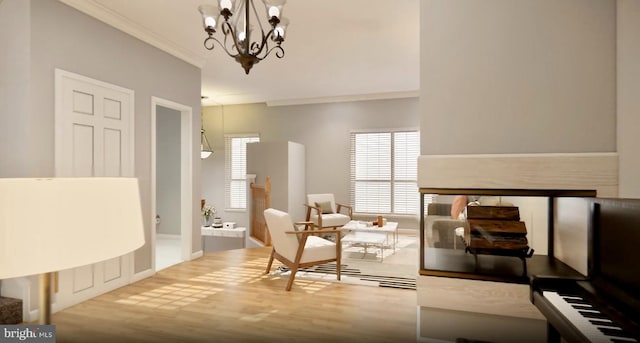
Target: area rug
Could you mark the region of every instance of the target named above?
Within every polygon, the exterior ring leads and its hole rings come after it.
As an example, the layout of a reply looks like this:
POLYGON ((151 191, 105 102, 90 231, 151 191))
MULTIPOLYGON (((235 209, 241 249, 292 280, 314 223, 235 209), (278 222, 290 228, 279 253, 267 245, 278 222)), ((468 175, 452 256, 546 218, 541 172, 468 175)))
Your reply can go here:
MULTIPOLYGON (((417 250, 417 237, 411 237, 400 236, 394 253, 392 248, 383 249, 384 258, 380 261, 380 248, 368 247, 365 255, 363 247, 352 246, 343 248, 341 268, 341 282, 353 284, 416 290, 416 277, 418 273, 417 261, 418 257, 417 250)), ((309 279, 336 282, 336 263, 329 263, 321 265, 300 269, 296 275, 296 279, 309 279)), ((285 266, 280 266, 273 271, 271 275, 283 277, 288 277, 290 270, 285 266)))

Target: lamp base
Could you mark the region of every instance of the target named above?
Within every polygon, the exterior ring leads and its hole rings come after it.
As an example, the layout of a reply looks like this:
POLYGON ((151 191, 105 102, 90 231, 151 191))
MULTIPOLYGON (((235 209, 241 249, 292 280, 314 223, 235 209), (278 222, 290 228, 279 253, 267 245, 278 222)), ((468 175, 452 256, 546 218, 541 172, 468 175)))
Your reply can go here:
POLYGON ((51 281, 52 273, 43 273, 39 275, 39 325, 49 325, 51 322, 51 281))

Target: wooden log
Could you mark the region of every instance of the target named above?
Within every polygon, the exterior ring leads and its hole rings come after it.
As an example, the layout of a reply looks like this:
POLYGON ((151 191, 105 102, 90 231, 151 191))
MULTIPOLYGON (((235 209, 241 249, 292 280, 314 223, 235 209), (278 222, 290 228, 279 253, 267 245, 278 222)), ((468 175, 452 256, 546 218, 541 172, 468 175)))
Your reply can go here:
POLYGON ((473 220, 468 220, 470 231, 471 233, 508 236, 526 236, 527 232, 526 227, 524 222, 520 221, 489 220, 480 219, 480 220, 475 219, 473 220))
POLYGON ((511 239, 486 239, 485 237, 471 236, 470 242, 467 246, 472 250, 478 249, 495 250, 528 250, 528 242, 526 237, 522 237, 511 239))
POLYGON ((510 206, 467 206, 467 219, 488 219, 503 220, 518 221, 520 220, 518 207, 510 206))

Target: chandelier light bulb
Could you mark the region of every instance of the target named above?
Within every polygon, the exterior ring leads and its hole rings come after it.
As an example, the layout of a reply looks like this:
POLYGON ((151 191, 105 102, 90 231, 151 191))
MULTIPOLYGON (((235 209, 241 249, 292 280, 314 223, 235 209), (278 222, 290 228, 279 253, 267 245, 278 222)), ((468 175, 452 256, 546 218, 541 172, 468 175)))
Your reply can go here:
POLYGON ((274 29, 272 39, 277 42, 278 41, 283 42, 286 34, 287 25, 288 26, 289 25, 289 21, 286 17, 282 17, 279 22, 274 29))
POLYGON ((263 0, 265 7, 269 23, 271 24, 274 29, 279 22, 279 20, 282 15, 283 6, 284 6, 287 0, 263 0))
POLYGON ((223 9, 227 9, 230 11, 234 10, 232 9, 233 5, 231 1, 232 0, 220 0, 220 8, 223 9))
POLYGON ((215 17, 219 12, 216 6, 210 5, 201 5, 198 9, 202 16, 204 29, 207 33, 211 33, 215 32, 215 29, 217 21, 215 17))
POLYGON ((273 6, 269 8, 268 13, 270 17, 279 17, 280 15, 280 11, 278 7, 274 6, 273 6))
POLYGON ((204 21, 205 23, 205 27, 215 28, 216 24, 216 20, 212 17, 208 16, 210 17, 205 17, 204 21))
POLYGON ((284 29, 281 27, 279 26, 274 29, 274 35, 277 37, 284 37, 284 29))

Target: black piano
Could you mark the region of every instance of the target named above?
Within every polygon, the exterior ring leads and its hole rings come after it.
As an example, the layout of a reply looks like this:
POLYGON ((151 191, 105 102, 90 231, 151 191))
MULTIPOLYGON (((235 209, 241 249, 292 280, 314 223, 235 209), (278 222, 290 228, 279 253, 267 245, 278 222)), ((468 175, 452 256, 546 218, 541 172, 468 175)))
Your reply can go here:
POLYGON ((590 211, 591 215, 589 231, 588 274, 584 279, 570 279, 553 277, 535 276, 531 277, 531 301, 547 319, 547 336, 549 342, 559 342, 561 338, 569 342, 640 342, 640 200, 632 199, 605 199, 595 198, 590 201, 590 211))

